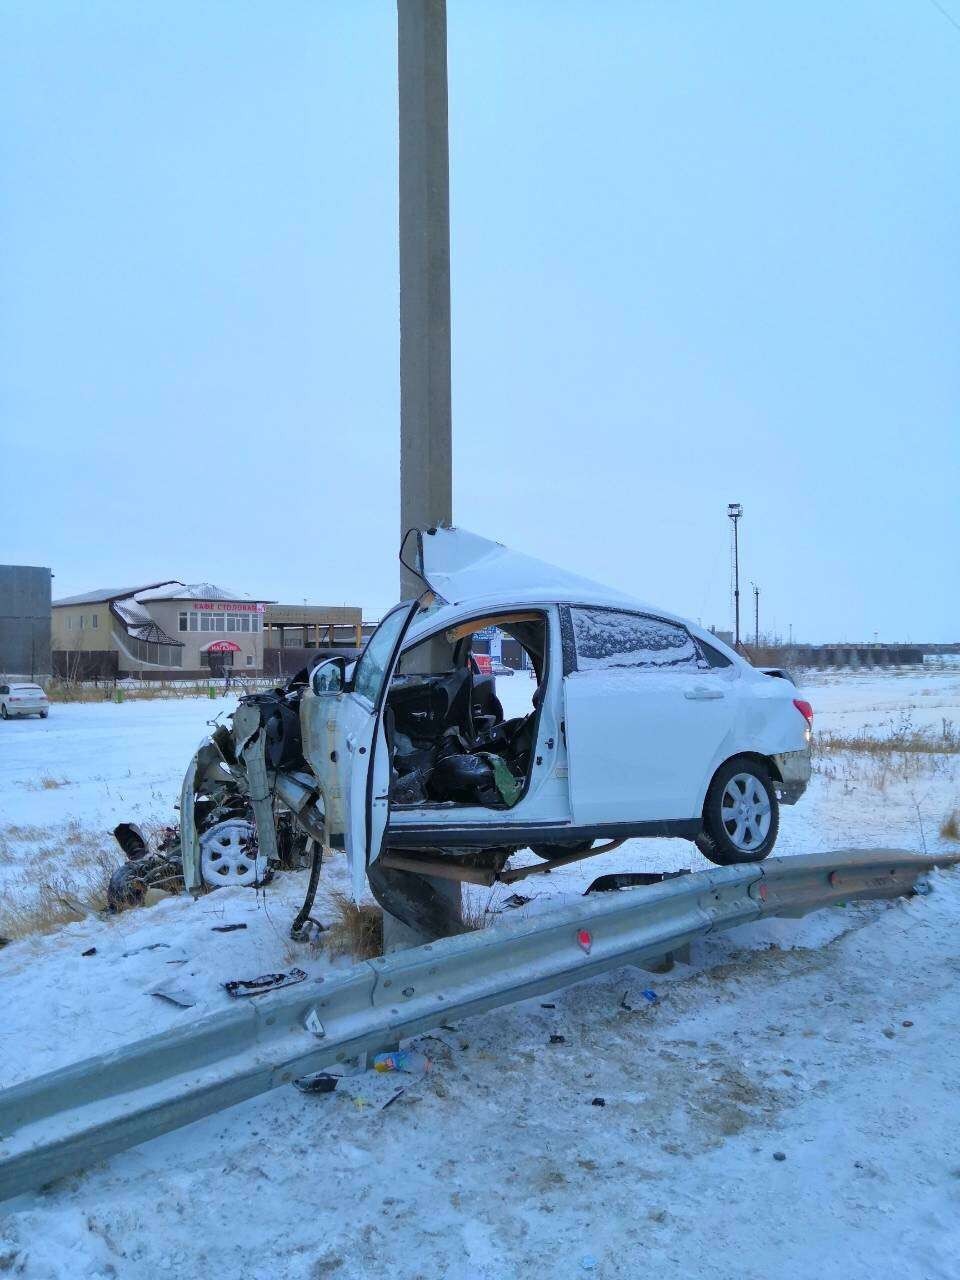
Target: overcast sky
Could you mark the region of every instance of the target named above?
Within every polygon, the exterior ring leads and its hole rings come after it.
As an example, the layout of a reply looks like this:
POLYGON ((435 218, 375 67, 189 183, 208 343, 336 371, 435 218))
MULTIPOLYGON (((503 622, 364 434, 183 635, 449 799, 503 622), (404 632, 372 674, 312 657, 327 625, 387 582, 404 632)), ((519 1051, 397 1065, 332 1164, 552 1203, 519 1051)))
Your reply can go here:
MULTIPOLYGON (((711 625, 730 624, 727 501, 742 501, 742 581, 761 585, 761 626, 806 639, 960 639, 960 31, 931 0, 449 0, 455 521, 711 625)), ((212 581, 283 601, 358 602, 374 617, 397 596, 399 414, 395 6, 391 0, 82 0, 0 0, 0 475, 0 561, 51 565, 56 595, 173 577, 212 581)), ((960 0, 941 0, 959 23, 960 0)))

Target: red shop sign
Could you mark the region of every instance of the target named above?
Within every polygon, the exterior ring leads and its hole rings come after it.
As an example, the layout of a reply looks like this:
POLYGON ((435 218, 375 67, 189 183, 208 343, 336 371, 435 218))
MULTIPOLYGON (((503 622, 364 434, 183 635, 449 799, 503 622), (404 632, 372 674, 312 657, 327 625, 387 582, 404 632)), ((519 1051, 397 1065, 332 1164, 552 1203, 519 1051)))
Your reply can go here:
POLYGON ((241 647, 234 642, 223 640, 212 642, 207 647, 206 652, 239 652, 241 647))

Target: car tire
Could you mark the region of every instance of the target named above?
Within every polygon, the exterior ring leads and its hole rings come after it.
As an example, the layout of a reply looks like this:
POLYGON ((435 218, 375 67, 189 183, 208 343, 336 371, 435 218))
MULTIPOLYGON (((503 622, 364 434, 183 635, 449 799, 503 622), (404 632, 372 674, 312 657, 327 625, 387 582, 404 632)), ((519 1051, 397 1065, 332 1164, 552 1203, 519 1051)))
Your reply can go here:
POLYGON ((9 714, 7 708, 5 704, 0 704, 0 716, 3 720, 7 720, 9 718, 9 714))
POLYGON ((708 790, 703 811, 703 831, 695 840, 698 849, 710 861, 721 866, 760 862, 768 856, 776 842, 779 826, 779 804, 768 769, 755 759, 740 759, 730 760, 717 771, 708 790))
POLYGON ((39 713, 40 718, 44 719, 48 718, 49 711, 45 710, 39 713))

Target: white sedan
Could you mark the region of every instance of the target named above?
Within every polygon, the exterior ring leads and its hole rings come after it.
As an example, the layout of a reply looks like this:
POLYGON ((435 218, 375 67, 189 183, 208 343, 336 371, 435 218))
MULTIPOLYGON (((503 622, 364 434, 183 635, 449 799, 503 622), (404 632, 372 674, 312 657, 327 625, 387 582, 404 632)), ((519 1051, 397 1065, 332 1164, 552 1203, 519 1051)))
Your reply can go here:
POLYGON ((38 715, 42 718, 47 718, 49 711, 49 701, 42 687, 34 683, 2 683, 0 687, 0 717, 5 720, 15 716, 38 715))
POLYGON ((261 842, 275 820, 274 799, 316 842, 346 849, 358 898, 368 885, 383 906, 406 923, 440 935, 450 931, 437 881, 501 884, 607 851, 628 837, 686 837, 716 864, 760 862, 777 839, 780 805, 797 802, 810 779, 811 708, 791 682, 758 670, 710 633, 669 613, 458 528, 412 532, 400 554, 405 565, 420 578, 424 591, 388 612, 357 661, 332 656, 295 675, 284 690, 244 698, 231 734, 224 726, 193 758, 183 788, 184 874, 189 889, 201 884, 201 854, 210 812, 252 805, 261 842), (536 681, 526 713, 508 716, 471 650, 495 626, 524 652, 536 681), (528 847, 544 862, 511 866, 512 855, 528 847))

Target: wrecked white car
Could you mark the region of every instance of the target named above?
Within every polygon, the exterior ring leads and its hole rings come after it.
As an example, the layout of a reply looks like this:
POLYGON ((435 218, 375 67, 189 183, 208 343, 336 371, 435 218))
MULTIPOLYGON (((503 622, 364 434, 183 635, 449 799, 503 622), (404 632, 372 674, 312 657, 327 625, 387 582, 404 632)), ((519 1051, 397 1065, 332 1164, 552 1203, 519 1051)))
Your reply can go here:
POLYGON ((687 837, 716 864, 760 861, 770 853, 777 838, 779 804, 796 802, 809 782, 811 709, 790 682, 763 674, 709 633, 665 612, 455 527, 408 534, 400 558, 423 581, 424 595, 387 613, 357 662, 327 657, 276 692, 243 698, 232 722, 202 745, 185 778, 181 807, 181 839, 185 885, 253 882, 279 860, 278 831, 315 841, 313 888, 323 846, 346 849, 357 894, 368 885, 384 907, 415 928, 444 910, 429 877, 493 885, 605 851, 628 837, 687 837), (482 676, 470 650, 474 635, 493 626, 523 646, 537 684, 528 715, 505 720, 491 676, 482 676), (529 847, 543 862, 511 868, 511 856, 529 847))

